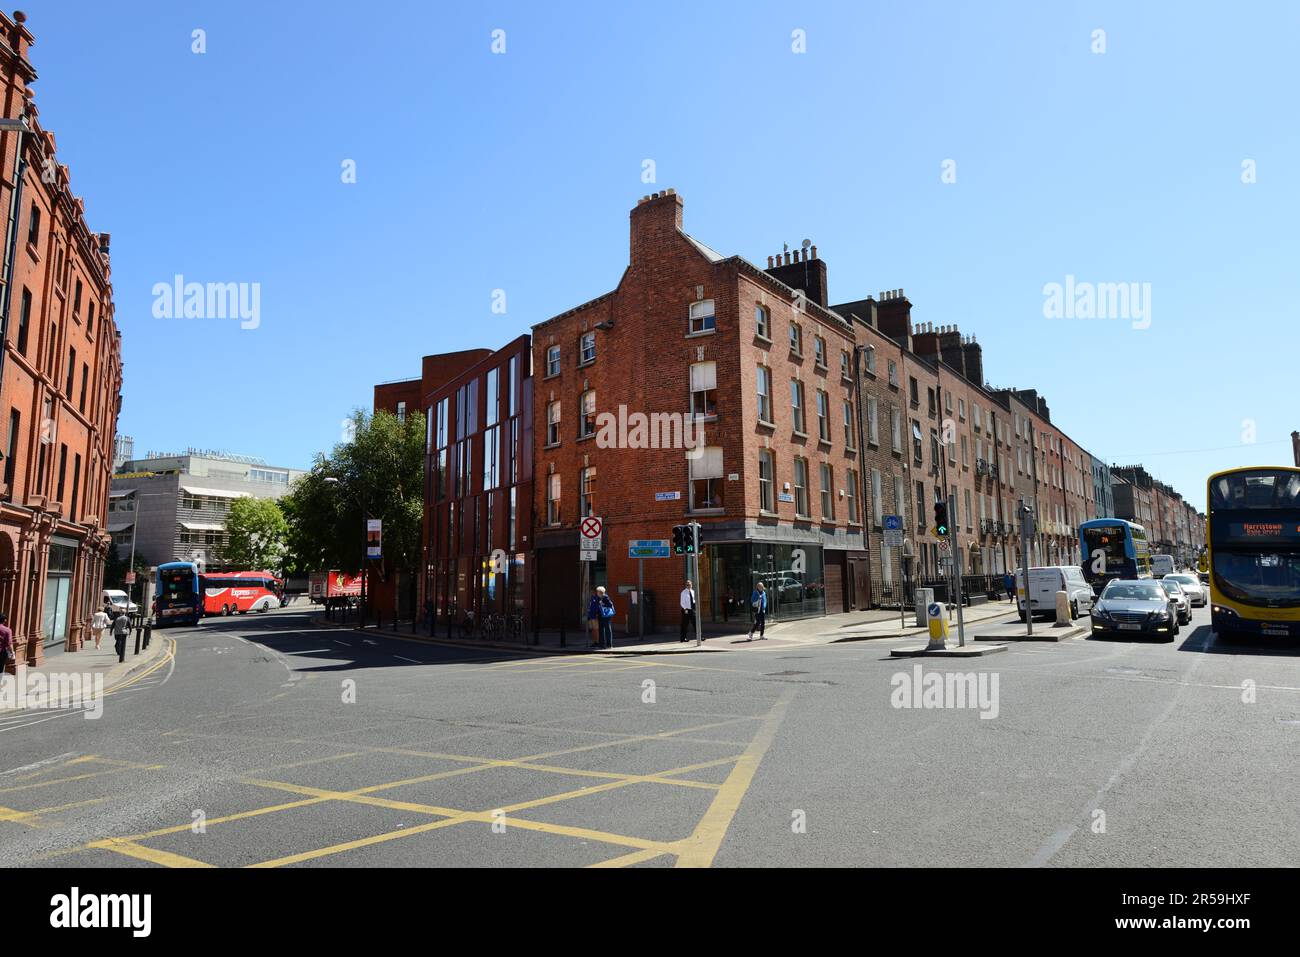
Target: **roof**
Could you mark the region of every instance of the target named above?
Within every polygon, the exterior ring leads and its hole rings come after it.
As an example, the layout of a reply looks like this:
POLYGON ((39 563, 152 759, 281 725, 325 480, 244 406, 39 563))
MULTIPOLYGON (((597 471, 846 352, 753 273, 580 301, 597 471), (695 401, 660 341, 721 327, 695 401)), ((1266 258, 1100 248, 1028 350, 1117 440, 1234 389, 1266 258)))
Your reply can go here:
POLYGON ((706 258, 715 263, 720 262, 727 258, 685 232, 681 232, 681 235, 691 242, 706 258))
POLYGON ((209 497, 224 497, 228 498, 251 497, 251 492, 225 490, 186 485, 179 486, 183 491, 193 495, 209 497))
POLYGON ((127 521, 125 522, 110 522, 107 527, 107 530, 111 533, 116 533, 132 527, 135 524, 134 521, 127 521))
POLYGON ((117 490, 112 490, 109 494, 109 498, 120 498, 135 494, 138 489, 131 488, 133 489, 117 490))

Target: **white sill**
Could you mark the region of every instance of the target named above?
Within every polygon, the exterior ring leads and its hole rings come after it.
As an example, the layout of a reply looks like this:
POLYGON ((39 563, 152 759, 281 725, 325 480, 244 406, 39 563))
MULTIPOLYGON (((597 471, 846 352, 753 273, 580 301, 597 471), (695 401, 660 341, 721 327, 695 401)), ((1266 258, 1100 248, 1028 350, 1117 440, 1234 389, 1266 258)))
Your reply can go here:
POLYGON ((710 329, 693 332, 689 332, 683 337, 688 339, 705 337, 715 335, 717 330, 715 329, 710 329))

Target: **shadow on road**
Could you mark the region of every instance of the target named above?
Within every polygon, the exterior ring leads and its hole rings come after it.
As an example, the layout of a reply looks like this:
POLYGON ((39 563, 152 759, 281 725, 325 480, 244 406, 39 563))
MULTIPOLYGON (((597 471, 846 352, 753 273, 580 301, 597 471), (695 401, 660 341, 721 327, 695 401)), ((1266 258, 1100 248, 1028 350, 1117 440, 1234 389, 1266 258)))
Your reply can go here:
POLYGON ((1249 656, 1300 657, 1300 638, 1266 638, 1258 636, 1244 636, 1234 640, 1215 633, 1209 624, 1197 627, 1181 644, 1177 650, 1214 654, 1249 656))

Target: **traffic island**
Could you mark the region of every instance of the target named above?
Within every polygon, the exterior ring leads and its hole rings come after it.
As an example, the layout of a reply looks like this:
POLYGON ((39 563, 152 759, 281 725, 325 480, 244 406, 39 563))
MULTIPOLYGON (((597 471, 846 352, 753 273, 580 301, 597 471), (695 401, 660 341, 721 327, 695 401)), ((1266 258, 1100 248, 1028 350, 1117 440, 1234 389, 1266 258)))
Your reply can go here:
POLYGON ((1023 629, 1015 631, 1007 630, 982 634, 976 637, 976 641, 996 641, 1000 642, 1015 641, 1054 642, 1081 637, 1088 633, 1087 629, 1078 625, 1058 628, 1052 625, 1042 628, 1036 628, 1032 634, 1026 634, 1023 629))
POLYGON ((891 657, 900 658, 935 657, 965 658, 983 656, 1008 650, 1006 645, 990 645, 978 646, 971 644, 964 646, 933 648, 928 647, 917 649, 895 649, 890 652, 891 657))

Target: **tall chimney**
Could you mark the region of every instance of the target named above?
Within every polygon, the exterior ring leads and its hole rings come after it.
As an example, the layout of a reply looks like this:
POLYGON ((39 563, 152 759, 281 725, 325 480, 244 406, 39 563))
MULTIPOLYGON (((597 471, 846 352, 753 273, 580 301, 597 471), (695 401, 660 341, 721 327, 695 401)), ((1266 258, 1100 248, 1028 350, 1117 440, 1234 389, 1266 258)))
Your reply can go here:
POLYGON ((682 198, 670 190, 642 198, 630 212, 630 264, 635 266, 638 262, 675 243, 682 229, 684 204, 682 198))

